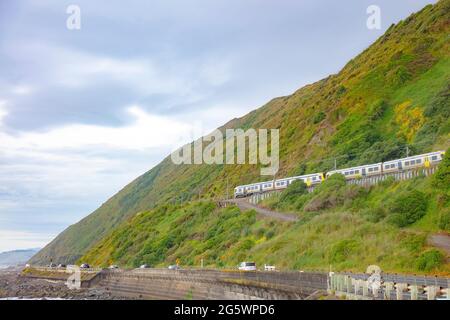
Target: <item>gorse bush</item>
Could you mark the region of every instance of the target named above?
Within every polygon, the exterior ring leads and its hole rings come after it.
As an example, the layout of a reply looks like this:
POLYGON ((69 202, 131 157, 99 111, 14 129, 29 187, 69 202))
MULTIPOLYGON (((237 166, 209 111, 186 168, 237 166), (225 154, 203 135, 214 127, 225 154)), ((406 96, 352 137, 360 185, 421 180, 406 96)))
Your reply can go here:
POLYGON ((344 204, 345 203, 351 203, 352 201, 365 193, 364 189, 361 187, 353 185, 347 185, 344 176, 340 174, 334 174, 320 185, 316 189, 312 195, 312 197, 304 206, 304 211, 309 212, 335 208, 344 204))
POLYGON ((384 208, 380 207, 371 207, 363 210, 362 213, 361 213, 364 218, 371 222, 376 223, 382 220, 386 217, 386 212, 384 208))
POLYGON ((314 116, 313 121, 314 124, 317 124, 321 122, 326 118, 326 114, 322 111, 318 113, 314 116))
POLYGON ((355 240, 351 239, 346 239, 340 241, 333 245, 329 251, 328 255, 328 259, 330 263, 337 263, 342 262, 349 258, 350 255, 355 254, 357 253, 360 247, 359 243, 355 240))
POLYGON ((389 208, 391 212, 389 219, 390 222, 399 227, 404 227, 414 223, 424 216, 426 214, 428 199, 424 193, 416 190, 412 190, 408 191, 405 191, 396 196, 390 204, 389 208))
POLYGON ((300 180, 296 180, 285 189, 282 193, 280 197, 280 201, 283 202, 291 203, 296 200, 295 199, 295 198, 308 193, 306 184, 302 181, 300 180))
POLYGON ((433 185, 437 188, 448 191, 449 189, 450 191, 450 149, 447 149, 445 156, 443 160, 439 165, 438 169, 434 176, 433 181, 433 185))
POLYGON ((442 209, 438 224, 439 228, 446 231, 450 231, 450 209, 448 206, 446 209, 442 209))
POLYGON ((432 270, 437 268, 443 263, 444 259, 444 258, 443 254, 439 251, 435 249, 432 249, 425 252, 420 255, 416 262, 418 270, 423 271, 432 271, 432 270))

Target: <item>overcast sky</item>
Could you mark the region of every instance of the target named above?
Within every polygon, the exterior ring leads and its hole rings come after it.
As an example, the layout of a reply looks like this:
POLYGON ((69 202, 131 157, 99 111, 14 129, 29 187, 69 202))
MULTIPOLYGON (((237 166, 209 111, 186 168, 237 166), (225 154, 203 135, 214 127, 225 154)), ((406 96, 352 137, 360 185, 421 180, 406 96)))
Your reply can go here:
POLYGON ((60 232, 91 212, 133 179, 153 167, 173 149, 197 135, 192 128, 200 126, 207 132, 262 105, 273 97, 289 94, 302 86, 337 72, 352 58, 379 37, 389 26, 434 1, 350 0, 343 1, 327 0, 236 0, 64 1, 58 0, 14 1, 1 0, 0 8, 0 251, 43 246, 60 232), (72 3, 81 8, 81 30, 70 30, 66 28, 67 8, 72 3), (373 3, 381 8, 381 30, 368 30, 366 8, 373 3))

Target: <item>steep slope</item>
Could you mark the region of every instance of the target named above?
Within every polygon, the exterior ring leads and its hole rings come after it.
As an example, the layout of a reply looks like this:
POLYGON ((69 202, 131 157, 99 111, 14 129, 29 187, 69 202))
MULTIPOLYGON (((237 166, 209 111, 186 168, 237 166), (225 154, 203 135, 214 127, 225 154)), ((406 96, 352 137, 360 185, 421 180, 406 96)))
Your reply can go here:
MULTIPOLYGON (((331 169, 336 158, 338 166, 379 161, 403 155, 405 146, 409 145, 412 152, 421 152, 436 149, 445 149, 449 146, 450 118, 449 102, 450 76, 450 63, 448 35, 450 30, 450 0, 441 0, 437 4, 429 6, 388 29, 386 33, 364 52, 351 61, 337 74, 302 88, 290 96, 274 99, 262 107, 239 119, 232 120, 221 128, 280 128, 280 169, 278 176, 331 169)), ((46 263, 51 258, 72 263, 115 227, 139 212, 147 210, 163 203, 183 202, 201 196, 205 198, 223 197, 226 193, 227 183, 231 186, 261 179, 258 167, 249 165, 173 165, 169 157, 154 168, 131 183, 90 215, 74 225, 70 226, 32 259, 31 263, 46 263)))

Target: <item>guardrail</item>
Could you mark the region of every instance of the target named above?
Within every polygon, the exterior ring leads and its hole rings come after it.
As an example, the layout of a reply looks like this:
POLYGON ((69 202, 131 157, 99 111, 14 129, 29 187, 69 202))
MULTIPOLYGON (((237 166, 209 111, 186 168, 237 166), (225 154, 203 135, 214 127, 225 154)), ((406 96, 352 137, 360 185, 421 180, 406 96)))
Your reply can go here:
POLYGON ((407 276, 391 274, 380 274, 381 281, 375 285, 369 281, 370 274, 357 274, 345 273, 337 274, 331 273, 328 277, 328 292, 340 296, 344 296, 351 299, 405 300, 403 299, 414 300, 421 300, 450 299, 450 279, 446 278, 419 276, 407 276))
MULTIPOLYGON (((71 266, 65 267, 44 267, 34 266, 30 266, 30 268, 40 271, 51 272, 71 273, 75 272, 74 271, 71 267, 70 269, 71 266)), ((102 268, 80 268, 80 271, 84 273, 97 273, 103 270, 102 268)))

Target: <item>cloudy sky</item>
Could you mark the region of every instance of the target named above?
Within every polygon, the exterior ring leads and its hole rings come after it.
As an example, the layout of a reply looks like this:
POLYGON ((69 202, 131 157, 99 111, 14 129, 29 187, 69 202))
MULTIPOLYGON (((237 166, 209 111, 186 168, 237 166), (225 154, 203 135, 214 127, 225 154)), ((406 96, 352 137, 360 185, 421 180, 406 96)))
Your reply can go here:
POLYGON ((392 24, 434 1, 350 0, 343 2, 332 0, 227 0, 73 1, 49 0, 24 1, 2 0, 0 7, 0 251, 43 246, 66 227, 87 215, 126 184, 155 165, 174 148, 198 135, 198 127, 207 132, 235 117, 243 115, 274 97, 288 94, 302 86, 337 72, 350 59, 367 47, 392 24), (67 8, 72 3, 81 8, 81 30, 69 30, 66 26, 67 8), (374 4, 381 8, 381 30, 370 30, 366 27, 367 7, 374 4))

